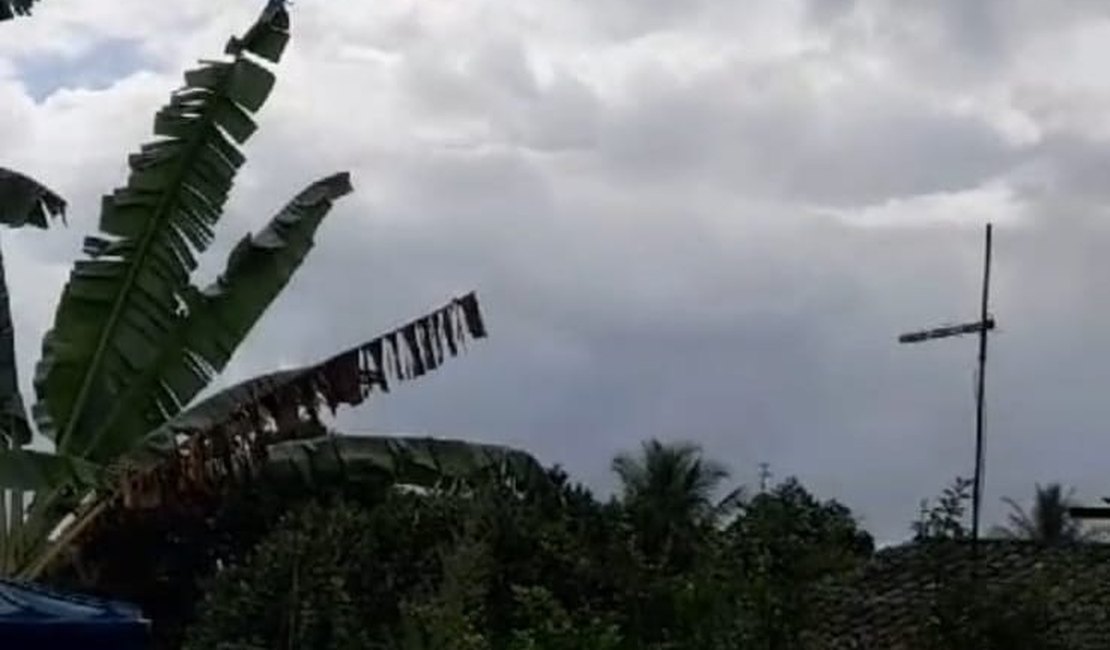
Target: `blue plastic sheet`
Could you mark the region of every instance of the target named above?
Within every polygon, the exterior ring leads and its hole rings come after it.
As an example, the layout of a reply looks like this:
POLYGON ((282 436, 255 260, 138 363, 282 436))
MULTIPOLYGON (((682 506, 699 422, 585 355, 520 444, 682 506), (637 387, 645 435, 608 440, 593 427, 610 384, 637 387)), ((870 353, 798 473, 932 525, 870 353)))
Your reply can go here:
POLYGON ((32 584, 0 580, 0 650, 79 650, 141 650, 147 647, 149 635, 149 623, 137 608, 121 603, 90 598, 51 590, 32 584))

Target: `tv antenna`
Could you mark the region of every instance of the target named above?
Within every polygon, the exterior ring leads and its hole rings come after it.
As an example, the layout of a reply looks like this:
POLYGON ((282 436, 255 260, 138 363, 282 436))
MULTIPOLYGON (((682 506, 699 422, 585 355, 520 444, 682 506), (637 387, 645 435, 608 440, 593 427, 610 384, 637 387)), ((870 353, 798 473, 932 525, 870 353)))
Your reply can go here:
POLYGON ((986 224, 984 264, 979 320, 972 322, 907 333, 899 336, 899 343, 910 344, 974 333, 978 333, 978 368, 976 384, 975 454, 972 499, 972 544, 973 552, 977 549, 979 538, 981 505, 983 488, 984 458, 985 377, 988 343, 988 333, 995 328, 995 322, 989 311, 989 293, 992 246, 992 224, 986 224))

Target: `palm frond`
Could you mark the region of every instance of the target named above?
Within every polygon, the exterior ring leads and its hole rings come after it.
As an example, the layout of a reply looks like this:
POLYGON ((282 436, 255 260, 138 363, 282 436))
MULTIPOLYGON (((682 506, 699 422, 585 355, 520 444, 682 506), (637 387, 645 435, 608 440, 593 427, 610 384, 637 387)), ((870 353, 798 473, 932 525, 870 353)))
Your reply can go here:
POLYGON ((1010 509, 1008 516, 1009 525, 1008 527, 1014 537, 1028 539, 1033 538, 1036 534, 1036 526, 1030 516, 1019 503, 1009 497, 1003 497, 1002 500, 1010 509))
POLYGON ((1021 535, 1009 527, 1000 525, 995 525, 990 528, 988 532, 988 537, 1007 540, 1021 539, 1021 535))
POLYGON ((702 457, 702 450, 698 445, 687 442, 663 443, 654 438, 643 442, 637 455, 620 454, 613 459, 611 467, 621 480, 624 499, 627 505, 652 511, 661 516, 664 511, 677 520, 697 519, 707 516, 711 518, 719 511, 712 498, 714 492, 729 475, 728 470, 719 463, 702 457))
POLYGON ((643 490, 646 484, 646 471, 640 460, 627 454, 616 455, 611 464, 611 469, 619 478, 626 496, 637 493, 643 490))
POLYGON ((44 339, 42 360, 37 371, 35 416, 41 432, 52 438, 61 452, 101 461, 129 448, 133 441, 124 436, 96 437, 113 403, 158 360, 158 350, 174 334, 191 273, 197 267, 196 255, 207 249, 235 174, 245 159, 239 148, 256 128, 251 115, 261 107, 274 83, 274 75, 257 60, 278 61, 288 39, 288 15, 280 5, 270 5, 243 38, 232 39, 226 48, 231 60, 208 62, 185 74, 185 84, 155 118, 154 134, 161 137, 130 158, 131 173, 127 185, 103 200, 100 222, 101 236, 86 238, 85 250, 90 259, 76 262, 56 313, 54 328, 44 339))
POLYGON ((1033 507, 1027 511, 1013 499, 1006 497, 1001 500, 1010 507, 1008 531, 1008 537, 1033 541, 1044 544, 1057 544, 1082 541, 1084 536, 1080 523, 1069 515, 1069 511, 1075 490, 1065 491, 1059 483, 1053 483, 1046 486, 1036 485, 1033 507))
POLYGON ((713 519, 720 521, 725 519, 733 514, 743 508, 747 497, 747 491, 745 486, 739 486, 730 491, 716 503, 713 507, 711 515, 713 519))

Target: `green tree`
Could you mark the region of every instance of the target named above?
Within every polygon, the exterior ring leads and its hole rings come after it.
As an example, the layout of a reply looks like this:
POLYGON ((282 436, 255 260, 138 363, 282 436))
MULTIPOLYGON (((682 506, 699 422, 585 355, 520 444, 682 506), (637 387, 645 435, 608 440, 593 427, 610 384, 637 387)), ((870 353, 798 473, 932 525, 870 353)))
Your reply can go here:
POLYGON ((956 477, 951 485, 945 488, 941 495, 931 504, 929 500, 922 500, 920 518, 911 525, 915 541, 938 540, 956 540, 969 538, 970 532, 965 522, 968 502, 971 498, 972 480, 960 477, 956 477))
MULTIPOLYGON (((313 505, 289 515, 280 527, 254 549, 246 565, 229 568, 213 585, 204 601, 205 622, 193 629, 184 648, 313 648, 356 649, 369 647, 377 630, 362 617, 363 608, 378 606, 383 609, 393 604, 383 589, 360 589, 368 578, 398 590, 413 586, 398 583, 390 568, 397 555, 407 552, 404 548, 378 546, 367 553, 378 540, 389 540, 389 536, 374 533, 382 528, 415 524, 407 507, 383 511, 379 517, 341 504, 328 508, 313 505)), ((425 518, 420 531, 429 534, 443 534, 425 518)))
POLYGON ((718 502, 715 497, 729 473, 722 464, 703 458, 700 447, 691 443, 665 443, 652 439, 644 442, 638 454, 619 454, 612 462, 612 468, 621 481, 622 503, 633 523, 645 553, 653 557, 673 558, 675 554, 690 554, 696 530, 715 524, 722 513, 740 497, 737 490, 718 502))
POLYGON ((785 650, 799 647, 801 631, 811 622, 809 617, 814 586, 822 580, 858 567, 873 555, 874 545, 872 537, 861 529, 849 509, 835 500, 820 501, 796 479, 790 478, 768 491, 760 493, 740 506, 737 518, 727 529, 729 549, 741 575, 737 618, 743 622, 745 647, 785 650))
MULTIPOLYGON (((333 602, 347 602, 370 637, 369 647, 429 650, 467 646, 475 650, 589 649, 594 650, 722 650, 739 647, 793 649, 807 617, 808 596, 825 578, 853 568, 870 556, 872 544, 845 507, 834 501, 820 501, 793 479, 737 505, 737 516, 726 526, 704 524, 689 539, 693 543, 684 566, 647 556, 634 542, 636 527, 621 501, 600 502, 557 468, 546 472, 546 481, 523 484, 495 476, 458 485, 444 484, 425 492, 388 491, 369 499, 367 489, 349 489, 367 475, 354 467, 344 480, 317 482, 328 489, 264 535, 254 551, 227 555, 229 568, 216 573, 190 637, 194 647, 210 647, 218 641, 282 648, 278 611, 267 611, 278 594, 289 594, 298 559, 316 555, 306 545, 346 549, 340 561, 332 551, 321 551, 322 572, 346 591, 326 601, 305 597, 299 621, 317 620, 308 613, 333 602), (352 519, 339 534, 325 521, 352 519)), ((304 465, 324 467, 326 476, 341 476, 328 469, 325 454, 304 465)), ((260 509, 253 500, 227 516, 260 509)), ((324 621, 345 611, 334 607, 317 618, 324 621)), ((305 492, 298 487, 280 499, 287 500, 305 492)), ((345 630, 348 622, 334 621, 328 625, 345 630)))
POLYGON ((450 546, 439 552, 440 578, 435 586, 430 585, 417 595, 401 604, 398 650, 489 650, 491 646, 484 632, 484 614, 489 582, 491 554, 479 521, 472 519, 464 523, 461 535, 450 546))
POLYGON ((544 586, 515 587, 518 622, 514 628, 508 650, 617 650, 623 646, 623 637, 618 627, 612 620, 612 614, 570 613, 544 586))
MULTIPOLYGON (((188 407, 224 366, 247 334, 293 276, 313 246, 315 233, 335 201, 352 190, 347 173, 334 174, 311 184, 283 207, 264 229, 234 246, 223 273, 205 289, 191 282, 198 256, 208 249, 236 173, 246 160, 241 148, 256 128, 252 115, 262 107, 276 79, 270 68, 278 62, 290 37, 289 16, 281 2, 271 2, 244 36, 229 40, 223 61, 207 61, 185 74, 185 82, 154 118, 155 139, 131 157, 128 184, 103 199, 99 234, 84 239, 85 258, 75 262, 36 370, 34 418, 38 432, 53 443, 52 453, 23 448, 0 450, 0 488, 35 493, 31 506, 10 515, 3 535, 2 572, 31 578, 66 560, 78 541, 107 513, 122 508, 152 509, 252 473, 269 445, 311 431, 321 405, 360 404, 370 392, 425 374, 462 350, 464 338, 486 336, 476 299, 472 293, 388 333, 311 366, 260 376, 188 407)), ((35 210, 51 210, 51 195, 40 193, 35 210)), ((16 208, 28 205, 25 192, 12 200, 16 208)))
MULTIPOLYGON (((637 636, 635 608, 646 580, 627 544, 628 529, 618 509, 602 504, 556 469, 549 471, 546 486, 524 490, 500 477, 418 492, 389 490, 376 500, 337 489, 288 514, 278 526, 265 533, 255 549, 230 562, 214 576, 189 637, 194 647, 213 647, 214 640, 281 648, 275 612, 259 614, 273 602, 273 594, 288 592, 295 559, 314 555, 305 544, 347 549, 341 561, 331 562, 328 553, 321 553, 322 571, 347 586, 345 592, 376 647, 404 649, 455 648, 450 642, 465 638, 470 647, 521 650, 530 647, 624 649, 648 647, 637 636), (320 521, 349 520, 339 534, 320 521), (316 531, 333 539, 312 541, 316 531)), ((305 600, 308 609, 328 604, 305 600)))
POLYGON ((1074 489, 1065 492, 1059 483, 1052 483, 1046 486, 1036 485, 1033 506, 1028 512, 1014 500, 1007 497, 1002 500, 1009 506, 1008 525, 994 528, 993 532, 1000 537, 1032 541, 1044 545, 1056 545, 1084 541, 1093 538, 1097 531, 1085 532, 1078 521, 1069 516, 1069 508, 1075 504, 1073 499, 1074 489))

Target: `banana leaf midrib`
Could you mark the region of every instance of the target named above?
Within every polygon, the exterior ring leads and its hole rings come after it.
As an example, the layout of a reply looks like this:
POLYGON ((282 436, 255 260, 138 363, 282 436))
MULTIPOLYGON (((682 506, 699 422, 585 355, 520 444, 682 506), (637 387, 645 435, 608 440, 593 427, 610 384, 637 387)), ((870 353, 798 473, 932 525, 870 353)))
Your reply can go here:
POLYGON ((105 418, 103 424, 96 429, 90 440, 86 450, 95 449, 97 445, 112 428, 113 423, 125 409, 131 407, 135 397, 150 389, 149 382, 160 374, 164 361, 175 351, 183 345, 187 321, 183 320, 174 326, 174 331, 164 340, 162 349, 157 360, 149 364, 138 377, 133 380, 124 393, 115 399, 115 405, 105 418))
MULTIPOLYGON (((203 312, 194 311, 188 316, 176 321, 172 331, 161 348, 158 358, 149 364, 138 377, 128 387, 123 394, 116 398, 115 404, 96 431, 93 438, 94 442, 100 439, 109 432, 116 423, 118 418, 129 408, 133 408, 137 397, 142 395, 145 391, 157 389, 157 384, 152 385, 152 381, 161 375, 166 369, 166 365, 185 350, 189 341, 189 335, 196 323, 194 319, 207 316, 203 312)), ((335 177, 328 177, 318 181, 304 190, 279 212, 276 219, 295 206, 299 198, 314 187, 335 177)), ((189 398, 178 404, 179 409, 184 407, 193 400, 189 398)), ((198 304, 194 309, 203 310, 202 305, 198 304)), ((333 202, 338 196, 326 199, 333 202)), ((326 212, 320 218, 318 223, 323 221, 326 212)), ((202 293, 194 287, 198 294, 202 293)))
MULTIPOLYGON (((153 244, 168 222, 168 217, 178 196, 183 189, 185 180, 197 157, 203 151, 207 138, 208 130, 216 127, 213 115, 219 104, 212 102, 198 119, 200 123, 182 151, 182 158, 167 187, 172 188, 164 192, 150 221, 151 225, 145 232, 122 284, 89 363, 79 391, 65 428, 57 438, 63 450, 81 419, 83 406, 88 397, 105 354, 110 347, 113 336, 138 277, 152 253, 153 244)), ((78 455, 83 456, 95 448, 103 438, 107 429, 102 427, 88 441, 78 455)), ((231 83, 232 75, 229 68, 219 84, 211 90, 213 96, 218 97, 226 93, 227 85, 231 83)))

